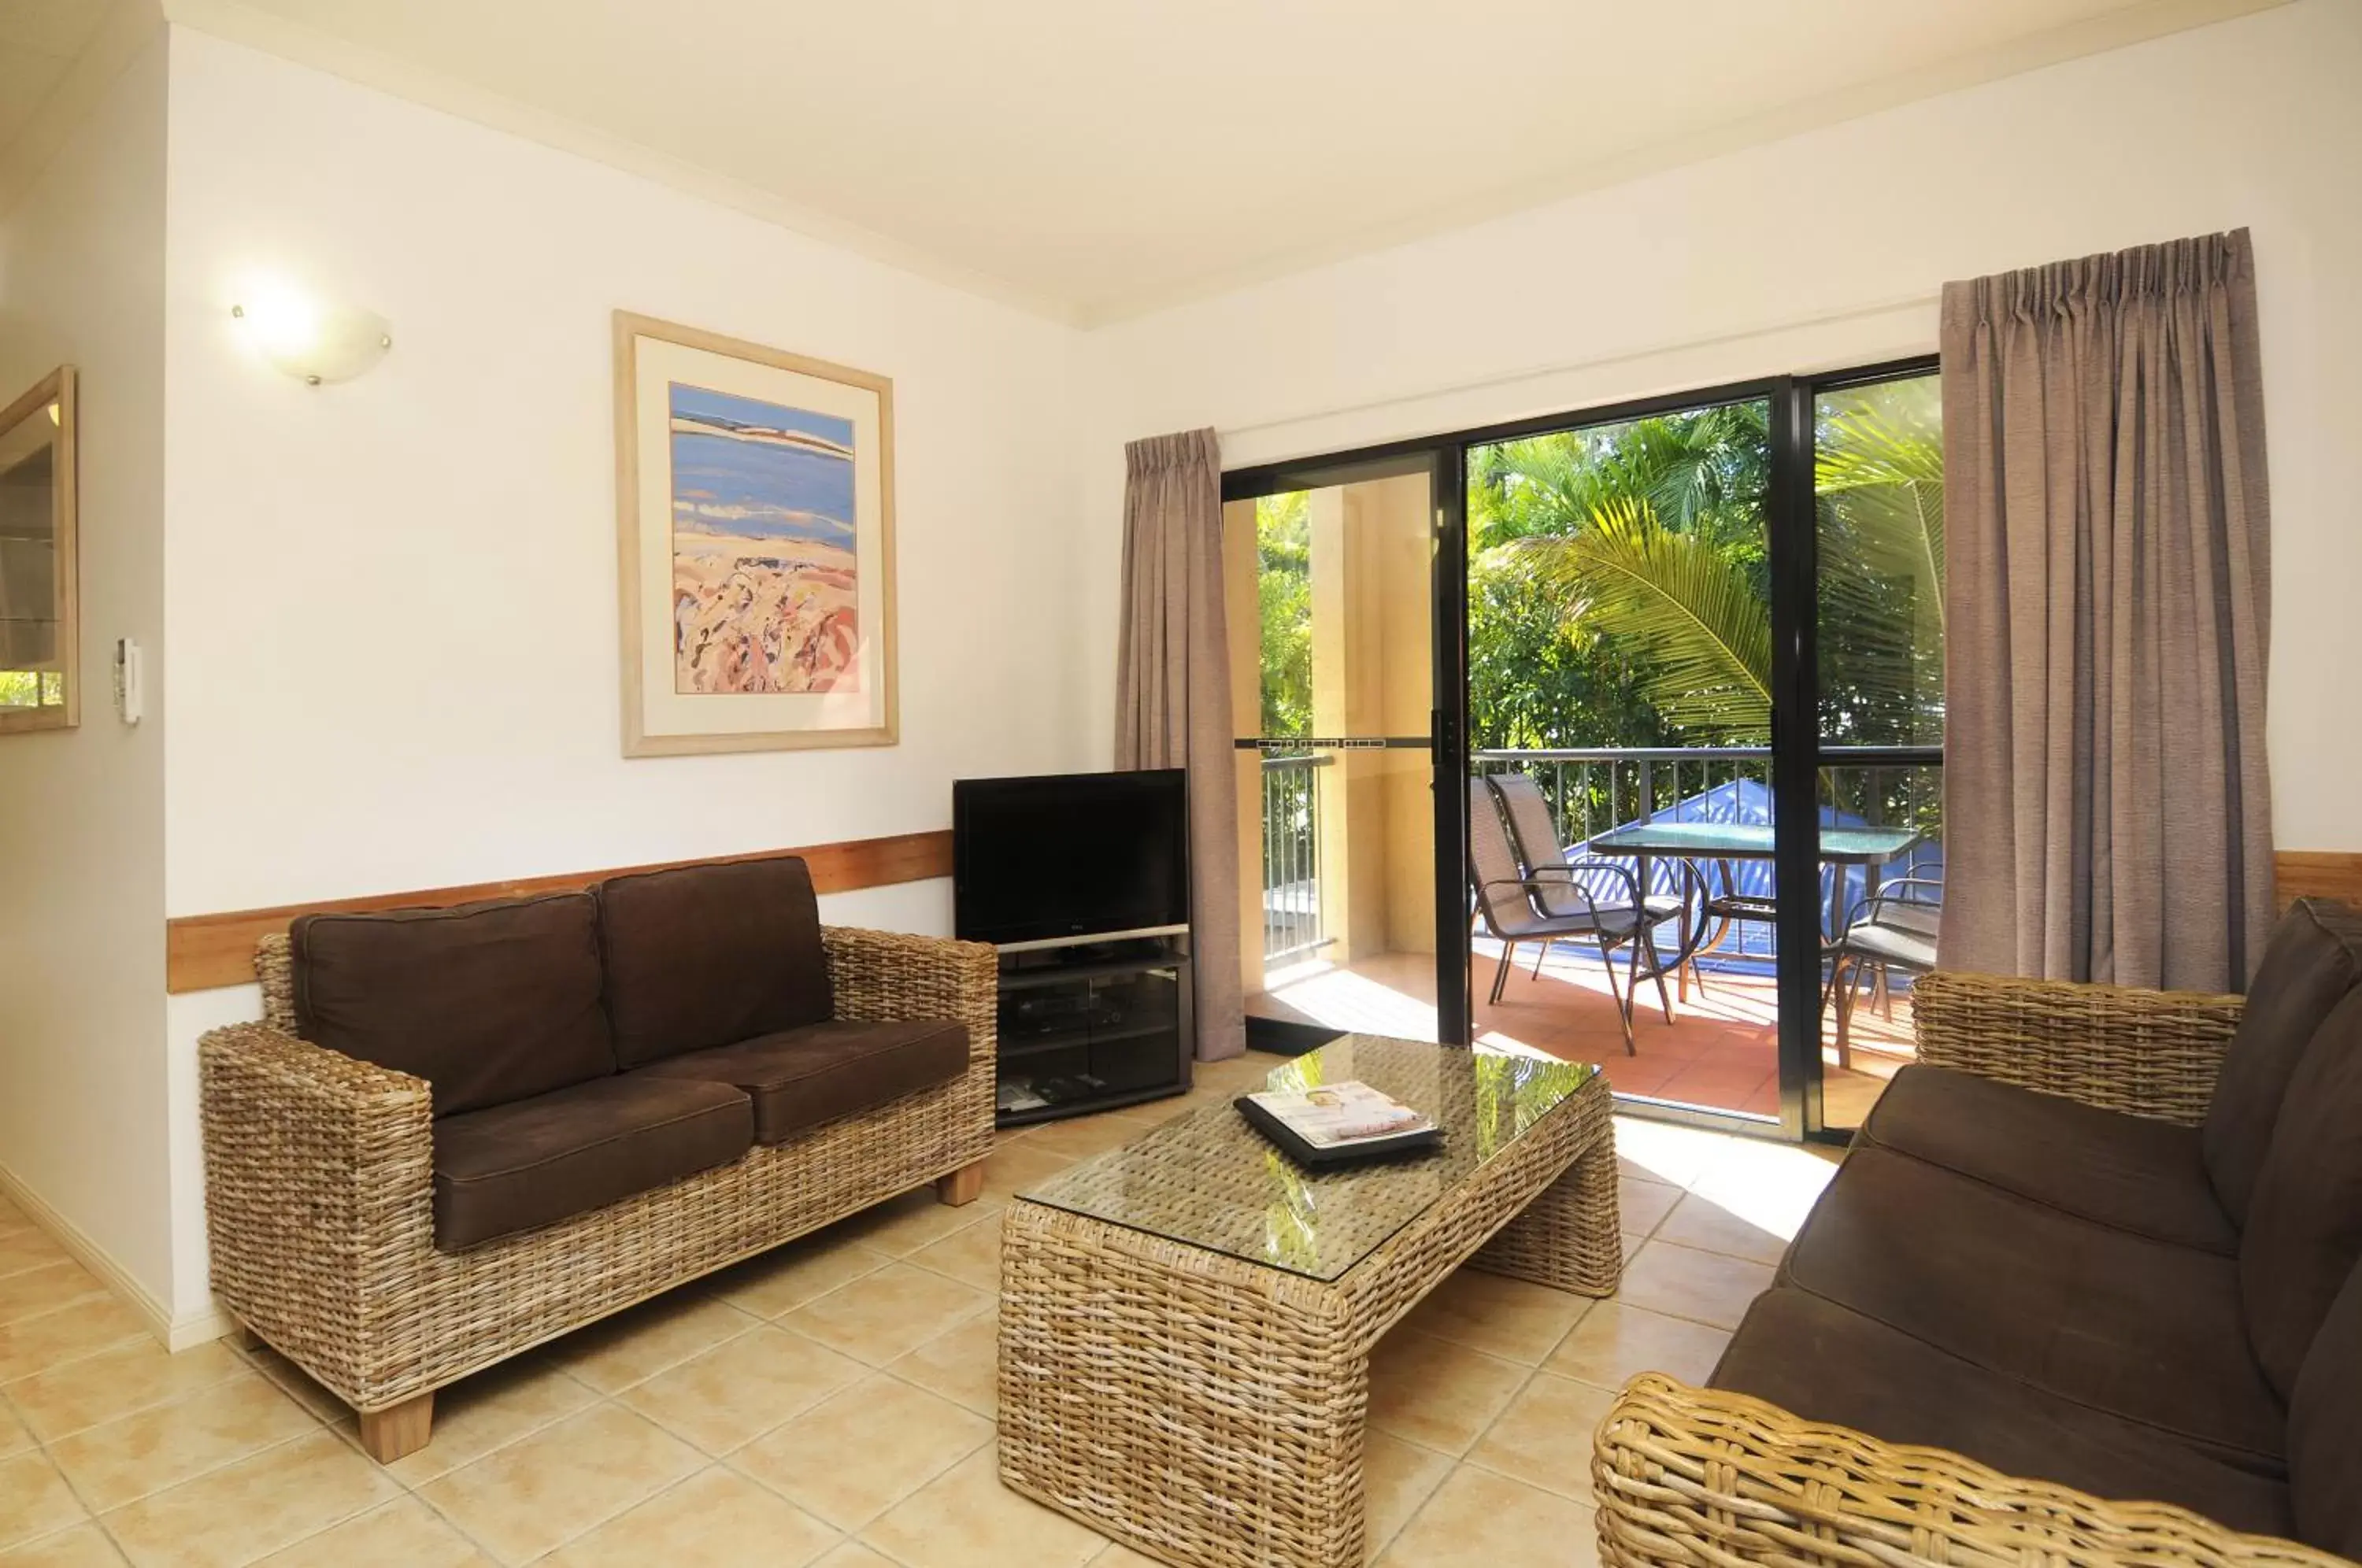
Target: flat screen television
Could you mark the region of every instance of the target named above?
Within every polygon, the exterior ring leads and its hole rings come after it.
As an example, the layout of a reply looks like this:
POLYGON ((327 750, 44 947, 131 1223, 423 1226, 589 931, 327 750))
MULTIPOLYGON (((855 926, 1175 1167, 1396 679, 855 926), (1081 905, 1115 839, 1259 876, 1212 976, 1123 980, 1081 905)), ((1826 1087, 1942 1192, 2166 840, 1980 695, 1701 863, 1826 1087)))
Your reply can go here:
POLYGON ((1142 771, 956 780, 954 789, 955 930, 962 939, 1004 944, 1187 924, 1189 917, 1187 774, 1182 768, 1142 771))

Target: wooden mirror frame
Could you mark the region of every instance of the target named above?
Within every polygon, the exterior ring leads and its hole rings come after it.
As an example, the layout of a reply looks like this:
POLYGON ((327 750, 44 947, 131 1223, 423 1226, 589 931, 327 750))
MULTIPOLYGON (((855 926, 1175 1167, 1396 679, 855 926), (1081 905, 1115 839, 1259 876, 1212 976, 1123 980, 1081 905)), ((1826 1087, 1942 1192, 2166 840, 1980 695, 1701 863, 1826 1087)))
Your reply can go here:
POLYGON ((81 683, 77 508, 77 377, 73 366, 60 366, 0 413, 0 436, 27 420, 44 417, 47 407, 54 403, 59 411, 53 450, 52 516, 57 560, 53 583, 63 702, 54 707, 0 709, 0 734, 78 727, 81 705, 81 683))

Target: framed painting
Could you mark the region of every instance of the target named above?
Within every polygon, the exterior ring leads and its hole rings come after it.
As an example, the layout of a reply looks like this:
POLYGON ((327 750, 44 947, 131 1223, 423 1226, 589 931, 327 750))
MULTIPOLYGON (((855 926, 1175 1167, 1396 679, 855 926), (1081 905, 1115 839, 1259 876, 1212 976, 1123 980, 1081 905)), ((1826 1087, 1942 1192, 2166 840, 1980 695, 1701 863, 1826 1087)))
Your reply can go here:
POLYGON ((0 412, 0 734, 75 727, 79 723, 80 690, 76 479, 77 385, 74 368, 62 365, 0 412))
POLYGON ((891 383, 887 378, 620 311, 614 315, 624 737, 626 756, 789 748, 892 745, 897 742, 891 383))

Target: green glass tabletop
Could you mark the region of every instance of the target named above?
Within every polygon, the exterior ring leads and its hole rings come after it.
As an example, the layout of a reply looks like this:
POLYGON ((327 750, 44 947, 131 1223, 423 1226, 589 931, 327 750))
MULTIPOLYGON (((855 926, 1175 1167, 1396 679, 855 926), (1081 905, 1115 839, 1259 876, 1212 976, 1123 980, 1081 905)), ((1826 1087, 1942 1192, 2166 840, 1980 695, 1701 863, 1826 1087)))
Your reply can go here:
POLYGON ((1496 1158, 1598 1074, 1596 1066, 1480 1047, 1467 1050, 1368 1035, 1347 1035, 1273 1071, 1266 1088, 1295 1090, 1350 1080, 1362 1081, 1429 1115, 1442 1131, 1439 1148, 1417 1158, 1313 1173, 1298 1167, 1253 1129, 1232 1104, 1220 1103, 1177 1116, 1122 1148, 1091 1158, 1018 1196, 1022 1198, 1322 1281, 1335 1280, 1436 1202, 1446 1199, 1476 1167, 1496 1158))
MULTIPOLYGON (((1774 852, 1773 828, 1769 824, 1674 821, 1635 823, 1605 832, 1587 841, 1587 852, 1596 854, 1673 856, 1716 858, 1772 858, 1774 852)), ((1818 856, 1824 862, 1857 863, 1880 862, 1898 858, 1919 840, 1914 829, 1825 827, 1820 832, 1818 856)))

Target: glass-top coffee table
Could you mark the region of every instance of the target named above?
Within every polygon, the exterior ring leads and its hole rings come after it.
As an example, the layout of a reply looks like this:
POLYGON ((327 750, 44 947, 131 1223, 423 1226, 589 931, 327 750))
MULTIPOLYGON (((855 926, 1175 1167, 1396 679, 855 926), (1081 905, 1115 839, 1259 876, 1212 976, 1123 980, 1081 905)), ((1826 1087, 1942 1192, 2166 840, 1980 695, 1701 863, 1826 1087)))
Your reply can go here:
POLYGON ((1319 1568, 1361 1563, 1366 1526, 1362 1469, 1370 1351, 1384 1332, 1462 1263, 1591 1296, 1612 1294, 1622 1268, 1608 1087, 1596 1068, 1547 1058, 1350 1035, 1275 1070, 1269 1086, 1284 1089, 1359 1078, 1429 1114, 1444 1132, 1439 1150, 1409 1160, 1313 1175, 1293 1165, 1225 1102, 1197 1110, 1019 1195, 1004 1221, 999 1377, 1000 1467, 1003 1482, 1154 1558, 1198 1568, 1247 1564, 1319 1568))

